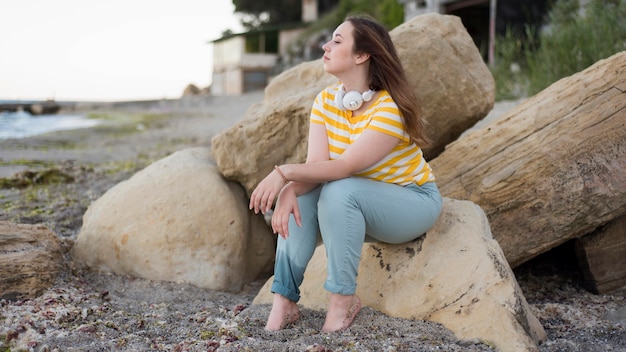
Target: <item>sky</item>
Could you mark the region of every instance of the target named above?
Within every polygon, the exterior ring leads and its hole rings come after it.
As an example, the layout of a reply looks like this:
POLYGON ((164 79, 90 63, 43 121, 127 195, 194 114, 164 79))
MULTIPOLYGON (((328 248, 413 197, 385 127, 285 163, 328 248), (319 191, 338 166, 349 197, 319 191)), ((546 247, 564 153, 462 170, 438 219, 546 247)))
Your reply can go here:
POLYGON ((178 98, 189 83, 202 88, 210 85, 212 70, 212 40, 218 39, 227 28, 239 33, 242 29, 231 0, 11 0, 2 0, 0 10, 0 99, 75 101, 117 101, 178 98))

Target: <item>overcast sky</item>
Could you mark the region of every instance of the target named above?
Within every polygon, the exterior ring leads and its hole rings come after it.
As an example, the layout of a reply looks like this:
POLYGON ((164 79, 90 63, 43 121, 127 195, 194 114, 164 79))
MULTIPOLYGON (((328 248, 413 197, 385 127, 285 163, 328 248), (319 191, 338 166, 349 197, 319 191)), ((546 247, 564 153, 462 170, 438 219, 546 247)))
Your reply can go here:
POLYGON ((202 88, 211 83, 212 53, 211 41, 220 37, 223 31, 229 29, 239 32, 241 28, 231 0, 109 0, 105 1, 85 0, 4 0, 0 10, 0 99, 106 101, 170 98, 179 98, 187 84, 192 83, 202 88))

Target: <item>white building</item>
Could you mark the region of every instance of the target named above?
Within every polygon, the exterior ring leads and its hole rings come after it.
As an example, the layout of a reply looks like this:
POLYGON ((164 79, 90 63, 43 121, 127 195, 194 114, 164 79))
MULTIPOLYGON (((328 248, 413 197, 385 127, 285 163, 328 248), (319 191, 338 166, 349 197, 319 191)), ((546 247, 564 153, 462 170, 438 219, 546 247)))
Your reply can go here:
POLYGON ((286 52, 287 44, 294 40, 303 28, 301 27, 292 28, 272 29, 242 33, 224 37, 213 41, 213 69, 211 89, 211 95, 238 95, 250 91, 262 89, 267 85, 272 68, 276 65, 278 57, 286 52))
POLYGON ((304 29, 308 23, 318 19, 318 0, 302 0, 302 23, 298 25, 235 34, 212 41, 213 47, 213 69, 211 89, 211 95, 238 95, 249 91, 262 89, 267 85, 272 70, 277 63, 278 58, 287 54, 288 45, 293 42, 304 29))

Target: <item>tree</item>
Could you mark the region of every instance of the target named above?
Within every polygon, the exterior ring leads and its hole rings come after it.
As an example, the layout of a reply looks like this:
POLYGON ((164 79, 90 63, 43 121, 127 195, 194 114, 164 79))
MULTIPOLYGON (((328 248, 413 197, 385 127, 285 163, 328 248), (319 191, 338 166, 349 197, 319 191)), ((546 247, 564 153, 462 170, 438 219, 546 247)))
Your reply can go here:
POLYGON ((235 12, 242 15, 242 24, 245 28, 252 29, 260 29, 269 26, 292 23, 301 21, 301 10, 302 12, 301 0, 232 0, 235 7, 235 12))
MULTIPOLYGON (((241 21, 243 26, 248 29, 261 29, 270 26, 301 22, 302 0, 232 0, 235 7, 235 12, 241 15, 241 21)), ((389 30, 403 22, 404 10, 403 6, 396 0, 379 0, 374 4, 369 0, 318 0, 318 11, 321 15, 335 9, 334 14, 337 18, 337 25, 341 22, 346 14, 361 13, 365 13, 370 15, 382 22, 389 30)))
POLYGON ((353 14, 359 14, 364 13, 373 17, 382 23, 389 31, 403 22, 404 14, 404 7, 396 0, 379 0, 374 4, 369 0, 340 0, 338 14, 343 19, 346 15, 353 14))

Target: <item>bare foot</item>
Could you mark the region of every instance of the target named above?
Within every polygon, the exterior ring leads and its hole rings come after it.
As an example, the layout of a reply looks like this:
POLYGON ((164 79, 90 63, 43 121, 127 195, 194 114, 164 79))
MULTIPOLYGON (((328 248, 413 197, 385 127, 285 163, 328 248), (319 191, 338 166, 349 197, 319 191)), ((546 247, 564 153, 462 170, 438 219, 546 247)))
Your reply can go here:
POLYGON ((274 294, 273 305, 264 330, 273 331, 284 329, 286 326, 295 322, 300 319, 300 311, 298 305, 294 302, 279 294, 274 294))
POLYGON ((360 310, 362 306, 359 297, 356 295, 347 295, 331 294, 328 311, 324 325, 321 330, 322 333, 339 332, 348 328, 352 323, 360 310))

